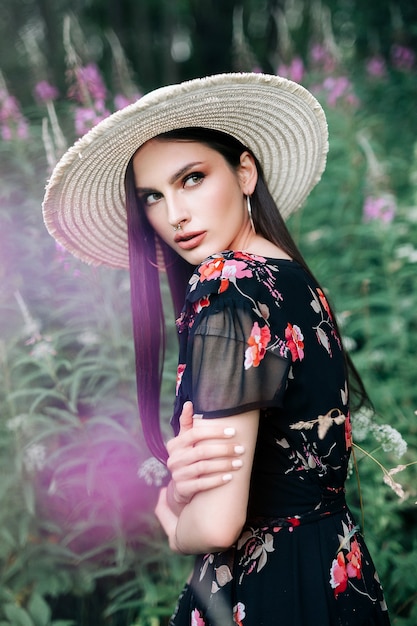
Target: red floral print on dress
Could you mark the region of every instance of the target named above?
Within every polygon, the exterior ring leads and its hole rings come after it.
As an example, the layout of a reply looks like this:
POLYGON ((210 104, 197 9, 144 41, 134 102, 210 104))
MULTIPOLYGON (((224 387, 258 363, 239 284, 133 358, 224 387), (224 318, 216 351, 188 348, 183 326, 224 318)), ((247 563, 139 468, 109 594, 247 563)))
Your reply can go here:
POLYGON ((271 334, 268 326, 263 326, 262 329, 256 321, 252 326, 251 334, 247 342, 249 346, 245 352, 245 360, 244 365, 245 369, 249 369, 251 367, 258 367, 265 355, 267 346, 271 338, 271 334))
POLYGON ((287 345, 290 350, 292 355, 293 361, 303 360, 304 356, 304 337, 300 328, 296 325, 288 324, 285 330, 285 337, 287 345))
POLYGON ((347 573, 349 578, 354 578, 361 579, 362 575, 361 573, 362 567, 362 557, 359 545, 356 539, 351 540, 350 553, 349 551, 346 558, 348 562, 346 567, 347 573))
POLYGON ((248 263, 242 260, 230 259, 232 260, 227 260, 222 256, 218 257, 214 257, 202 264, 198 270, 200 274, 200 282, 204 282, 206 280, 220 279, 220 284, 218 292, 222 293, 228 289, 230 281, 235 282, 236 279, 245 278, 251 278, 253 273, 248 267, 248 263))
POLYGON ((191 626, 205 626, 205 622, 198 609, 194 609, 191 614, 191 626))
POLYGON ((198 271, 200 274, 200 282, 207 280, 211 280, 219 278, 221 275, 225 260, 222 256, 217 257, 215 256, 200 265, 198 271))
POLYGON ((179 390, 182 380, 183 375, 186 368, 186 364, 179 364, 177 369, 176 384, 176 396, 178 396, 179 392, 179 390))
POLYGON ((243 626, 243 621, 246 616, 245 609, 245 605, 241 602, 239 602, 234 606, 233 611, 233 618, 235 623, 239 626, 243 626))
POLYGON ((346 524, 342 522, 343 534, 338 536, 341 541, 336 557, 333 561, 330 571, 330 584, 334 591, 335 598, 346 590, 349 583, 349 579, 362 579, 362 556, 359 544, 355 535, 357 527, 349 528, 346 524))
POLYGON ((334 594, 336 599, 340 593, 342 593, 346 590, 348 581, 348 575, 346 569, 346 565, 344 556, 342 552, 339 552, 336 559, 333 560, 330 572, 331 577, 330 580, 331 587, 334 589, 334 594))
POLYGON ((331 310, 325 295, 324 295, 323 291, 319 288, 317 288, 317 292, 319 296, 321 304, 327 313, 330 319, 332 320, 332 315, 331 310))
POLYGON ((351 424, 350 413, 348 413, 345 420, 345 434, 346 450, 349 450, 352 446, 352 428, 351 424))
POLYGON ((239 260, 227 260, 224 264, 222 272, 222 279, 243 278, 252 278, 252 271, 248 268, 248 264, 246 262, 239 260))
POLYGON ((201 312, 202 309, 209 306, 210 305, 210 301, 209 296, 204 296, 195 302, 193 306, 194 308, 194 312, 197 313, 201 312))

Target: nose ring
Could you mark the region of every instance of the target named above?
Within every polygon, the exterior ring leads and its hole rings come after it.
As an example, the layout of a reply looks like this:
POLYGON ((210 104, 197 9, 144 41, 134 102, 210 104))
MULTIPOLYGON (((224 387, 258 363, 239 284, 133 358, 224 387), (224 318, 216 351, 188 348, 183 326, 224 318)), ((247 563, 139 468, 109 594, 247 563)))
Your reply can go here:
POLYGON ((182 226, 181 228, 181 223, 176 224, 178 225, 173 226, 173 230, 176 232, 180 230, 181 230, 182 226))

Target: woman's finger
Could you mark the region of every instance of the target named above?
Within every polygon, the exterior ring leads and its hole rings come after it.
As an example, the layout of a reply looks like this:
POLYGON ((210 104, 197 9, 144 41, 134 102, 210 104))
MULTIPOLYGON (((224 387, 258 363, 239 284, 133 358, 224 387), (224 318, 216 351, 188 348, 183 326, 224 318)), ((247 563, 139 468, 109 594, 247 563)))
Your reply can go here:
POLYGON ((170 456, 175 450, 194 446, 204 441, 214 441, 218 440, 223 441, 232 439, 235 435, 235 431, 234 429, 218 427, 219 428, 214 428, 211 426, 206 427, 192 428, 180 431, 178 435, 167 442, 167 449, 170 456))
POLYGON ((178 483, 175 483, 175 488, 177 495, 178 501, 189 502, 195 494, 215 488, 230 482, 233 478, 232 472, 225 472, 227 473, 213 474, 198 477, 194 479, 178 483))
POLYGON ((191 447, 183 448, 171 451, 167 464, 168 468, 172 474, 178 468, 191 466, 202 461, 209 461, 214 459, 219 461, 224 460, 230 465, 235 459, 240 457, 244 451, 244 447, 238 444, 221 442, 219 443, 206 443, 191 447))
POLYGON ((171 472, 172 478, 176 484, 185 481, 196 480, 194 479, 215 474, 223 474, 238 470, 243 466, 243 462, 241 458, 227 459, 218 459, 204 460, 188 465, 176 468, 171 472))
POLYGON ((192 429, 193 425, 193 405, 191 401, 188 401, 184 403, 181 415, 179 419, 180 429, 180 433, 183 433, 187 431, 192 429))

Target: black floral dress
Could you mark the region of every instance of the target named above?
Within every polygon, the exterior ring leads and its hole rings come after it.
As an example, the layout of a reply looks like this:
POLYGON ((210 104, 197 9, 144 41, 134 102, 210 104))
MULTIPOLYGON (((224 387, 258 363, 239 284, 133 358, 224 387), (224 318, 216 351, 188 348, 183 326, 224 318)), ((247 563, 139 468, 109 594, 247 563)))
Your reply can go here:
POLYGON ((190 280, 183 311, 177 323, 180 340, 176 406, 173 421, 174 430, 178 431, 178 420, 184 401, 193 400, 195 412, 207 419, 233 415, 256 408, 260 409, 260 422, 251 481, 247 521, 236 544, 227 551, 197 556, 191 579, 184 588, 170 622, 170 626, 330 626, 389 625, 389 618, 377 574, 358 527, 345 503, 344 488, 351 445, 351 435, 345 365, 342 348, 325 295, 302 267, 296 262, 261 257, 245 253, 228 251, 210 257, 197 268, 190 280))

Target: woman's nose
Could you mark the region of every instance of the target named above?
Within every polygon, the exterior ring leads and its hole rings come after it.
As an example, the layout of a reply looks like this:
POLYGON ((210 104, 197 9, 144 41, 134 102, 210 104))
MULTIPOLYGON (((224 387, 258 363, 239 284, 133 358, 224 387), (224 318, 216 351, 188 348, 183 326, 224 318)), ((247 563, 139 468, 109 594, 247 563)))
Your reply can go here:
POLYGON ((166 198, 167 208, 168 220, 171 226, 175 227, 175 226, 188 220, 189 218, 189 213, 181 198, 176 197, 166 198))

